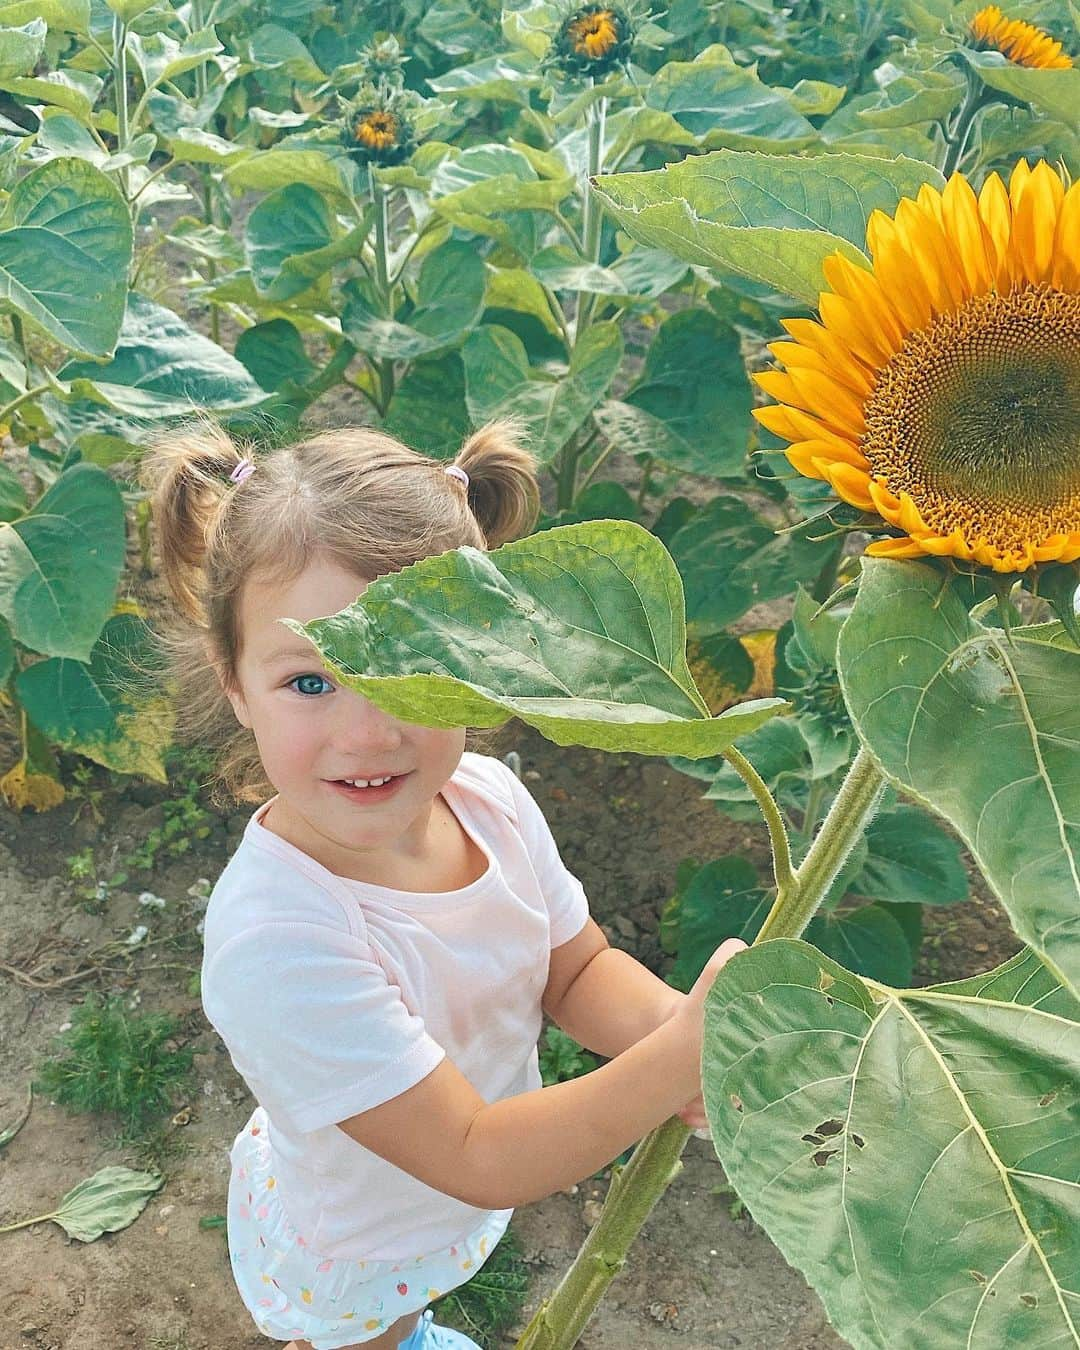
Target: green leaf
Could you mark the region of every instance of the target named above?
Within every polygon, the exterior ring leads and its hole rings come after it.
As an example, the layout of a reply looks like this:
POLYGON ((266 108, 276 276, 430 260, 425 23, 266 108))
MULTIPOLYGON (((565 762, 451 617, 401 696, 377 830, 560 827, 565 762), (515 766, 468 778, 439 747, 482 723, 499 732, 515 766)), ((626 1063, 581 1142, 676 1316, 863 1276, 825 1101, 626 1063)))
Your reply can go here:
POLYGON ((498 325, 485 325, 471 333, 462 348, 470 417, 478 424, 494 417, 514 414, 525 418, 530 434, 530 447, 542 463, 549 462, 581 426, 603 396, 621 363, 623 348, 620 332, 613 322, 590 325, 573 349, 567 374, 556 381, 534 377, 523 342, 513 333, 498 325))
POLYGON ((963 50, 963 56, 985 85, 1030 106, 1050 118, 1058 119, 1067 127, 1076 127, 1077 109, 1080 105, 1080 68, 1050 69, 1029 68, 1015 64, 999 52, 963 50))
POLYGON ((351 607, 334 616, 303 625, 285 619, 286 626, 311 640, 335 677, 399 718, 429 726, 496 726, 515 715, 555 742, 648 754, 686 754, 690 759, 718 752, 782 708, 780 700, 757 700, 709 718, 686 665, 681 586, 671 559, 656 538, 632 522, 601 521, 561 527, 485 552, 466 547, 429 558, 371 584, 351 607))
POLYGON ((344 155, 325 153, 314 150, 273 149, 244 159, 227 169, 224 176, 228 187, 235 193, 249 190, 269 191, 301 182, 329 197, 337 208, 351 211, 351 163, 344 155))
POLYGON ((913 968, 913 955, 907 936, 896 918, 880 905, 870 904, 853 909, 837 910, 823 910, 813 917, 805 932, 806 940, 859 975, 903 986, 910 984, 913 968))
POLYGON ((213 56, 224 50, 211 26, 207 29, 187 34, 180 43, 167 33, 157 32, 143 36, 131 31, 127 37, 127 47, 142 76, 146 93, 160 84, 172 82, 179 76, 205 63, 213 56))
POLYGON ((582 261, 574 250, 564 245, 555 245, 539 251, 530 261, 530 270, 539 282, 553 290, 562 291, 582 291, 598 294, 626 294, 623 284, 614 271, 597 263, 582 261))
POLYGON ((643 373, 624 399, 625 403, 646 412, 665 426, 671 437, 654 452, 675 469, 717 477, 742 476, 750 433, 751 392, 736 332, 706 309, 688 309, 671 315, 662 324, 648 351, 643 373))
POLYGON ((275 392, 294 385, 305 383, 315 375, 316 369, 307 354, 300 334, 294 325, 283 319, 275 319, 264 323, 256 324, 243 332, 237 342, 235 356, 262 389, 275 392))
POLYGON ((334 233, 331 216, 324 198, 306 183, 295 183, 280 189, 268 196, 252 210, 244 229, 244 252, 257 290, 271 299, 284 300, 306 289, 311 280, 293 270, 283 273, 283 265, 297 255, 323 250, 333 242, 334 233))
POLYGON ((525 53, 509 53, 503 52, 463 66, 459 66, 427 80, 429 87, 448 101, 469 99, 528 106, 530 89, 540 84, 535 60, 525 53))
POLYGON ((49 29, 84 34, 88 31, 90 19, 90 0, 4 0, 0 5, 0 23, 7 27, 16 27, 36 19, 42 19, 49 29))
POLYGON ((945 817, 959 833, 1004 906, 1022 939, 1037 950, 1064 985, 1080 990, 1080 731, 1080 652, 1048 643, 1038 630, 1013 629, 1012 638, 971 618, 956 591, 942 588, 941 573, 927 565, 865 559, 856 605, 841 632, 838 649, 841 684, 856 731, 892 781, 945 817))
POLYGON ((20 179, 0 215, 0 296, 30 318, 65 348, 95 356, 108 355, 115 347, 123 316, 132 248, 131 216, 118 189, 104 173, 82 160, 53 159, 20 179))
POLYGON ((859 876, 852 882, 851 889, 861 895, 895 903, 947 905, 968 899, 968 879, 956 842, 920 808, 912 805, 900 805, 875 817, 866 831, 868 857, 859 876))
POLYGON ((19 475, 7 464, 0 460, 0 522, 9 522, 23 515, 27 511, 28 501, 26 490, 19 475))
POLYGON ((690 263, 740 273, 814 305, 825 283, 820 263, 837 250, 856 263, 864 263, 866 222, 875 208, 891 214, 903 196, 914 196, 923 182, 943 186, 941 174, 932 165, 899 157, 892 161, 851 154, 828 154, 805 159, 720 150, 646 173, 602 175, 593 180, 593 188, 608 211, 633 238, 690 263))
POLYGON ((432 354, 456 343, 479 319, 483 307, 486 276, 484 263, 475 248, 461 241, 451 240, 424 258, 417 283, 415 306, 404 321, 383 317, 375 310, 359 287, 351 283, 346 289, 348 299, 342 314, 342 330, 362 353, 376 359, 411 359, 432 354))
POLYGON ((177 314, 132 291, 115 357, 103 365, 87 362, 70 362, 58 372, 58 380, 70 383, 72 395, 102 402, 125 414, 154 419, 188 415, 200 408, 227 409, 249 407, 261 401, 266 395, 238 360, 186 324, 177 314))
POLYGON ((82 122, 89 121, 94 104, 104 84, 101 78, 91 73, 74 70, 47 71, 37 76, 16 77, 12 76, 0 77, 0 87, 25 98, 64 108, 75 115, 82 122))
POLYGON ((103 1168, 71 1189, 62 1199, 58 1211, 47 1216, 61 1226, 69 1236, 83 1242, 93 1242, 105 1233, 119 1231, 131 1225, 142 1212, 149 1200, 164 1185, 164 1177, 157 1174, 134 1171, 125 1167, 112 1165, 103 1168))
POLYGON ((77 464, 61 474, 28 514, 0 528, 0 610, 16 640, 34 652, 86 661, 112 607, 124 557, 125 538, 123 502, 118 488, 106 473, 93 465, 77 464))
POLYGON ((706 48, 691 62, 671 62, 661 68, 646 87, 646 101, 649 108, 668 113, 691 134, 700 138, 707 149, 726 147, 743 150, 797 150, 816 142, 819 134, 782 93, 762 83, 754 72, 735 64, 725 47, 717 45, 706 48))
POLYGON ((688 622, 696 635, 723 629, 755 605, 788 593, 796 581, 813 579, 820 571, 831 547, 812 539, 813 527, 802 526, 779 535, 750 512, 742 498, 730 493, 717 494, 671 537, 669 547, 676 560, 686 588, 688 622))
POLYGON ((43 54, 47 31, 46 24, 39 16, 25 24, 0 28, 0 76, 5 80, 14 76, 21 76, 34 69, 43 54))
POLYGON ((299 37, 285 28, 275 24, 264 24, 250 33, 249 50, 252 62, 258 67, 266 69, 282 69, 295 81, 310 83, 321 83, 327 77, 315 62, 310 52, 299 37))
POLYGON ((87 663, 54 657, 27 667, 16 678, 16 692, 31 721, 52 742, 82 754, 117 772, 142 775, 162 783, 168 781, 162 757, 171 742, 173 717, 165 700, 134 697, 139 667, 134 662, 144 665, 150 656, 147 626, 132 614, 120 614, 107 621, 87 663))
POLYGON ((782 1253, 816 1289, 837 1332, 856 1347, 965 1346, 978 1350, 1075 1342, 1080 1221, 1074 1140, 1080 1125, 1080 1010, 1029 952, 985 976, 940 988, 895 990, 863 982, 804 942, 776 940, 737 954, 718 975, 705 1003, 703 1094, 717 1154, 734 1188, 782 1253))
POLYGON ((470 431, 469 416, 465 401, 465 376, 459 352, 449 352, 441 357, 413 362, 401 383, 397 386, 384 422, 385 430, 421 452, 441 458, 453 458, 470 431))

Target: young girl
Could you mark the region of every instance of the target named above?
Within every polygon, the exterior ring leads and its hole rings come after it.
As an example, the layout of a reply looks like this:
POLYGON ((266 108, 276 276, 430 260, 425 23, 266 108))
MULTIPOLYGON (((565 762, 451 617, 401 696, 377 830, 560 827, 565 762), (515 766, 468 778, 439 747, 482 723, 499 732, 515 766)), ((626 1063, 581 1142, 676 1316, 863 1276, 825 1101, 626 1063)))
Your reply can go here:
POLYGON ((700 1094, 702 1001, 720 966, 742 943, 723 944, 688 997, 672 989, 627 955, 609 947, 531 795, 499 759, 465 750, 465 732, 406 725, 327 677, 313 647, 278 622, 286 616, 304 622, 345 609, 374 578, 455 546, 493 547, 531 529, 539 506, 534 464, 511 423, 492 423, 470 437, 449 467, 370 429, 337 430, 252 459, 213 426, 167 438, 144 459, 164 577, 177 609, 166 643, 182 734, 221 749, 220 778, 235 800, 260 802, 209 900, 202 971, 202 1005, 258 1104, 232 1146, 227 1216, 230 1259, 239 1293, 261 1332, 300 1350, 474 1348, 473 1340, 434 1323, 426 1305, 475 1275, 505 1230, 514 1209, 588 1178, 674 1113, 692 1127, 706 1125, 700 1094), (543 1013, 609 1062, 585 1077, 542 1089, 536 1053, 543 1013))

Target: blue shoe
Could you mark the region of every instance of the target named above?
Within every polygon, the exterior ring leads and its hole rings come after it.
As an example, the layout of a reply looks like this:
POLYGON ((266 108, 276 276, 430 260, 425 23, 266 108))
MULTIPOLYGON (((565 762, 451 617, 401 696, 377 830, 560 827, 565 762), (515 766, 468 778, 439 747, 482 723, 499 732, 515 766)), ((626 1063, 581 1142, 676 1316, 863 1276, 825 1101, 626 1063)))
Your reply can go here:
POLYGON ((423 1314, 419 1324, 410 1338, 399 1345, 399 1350, 481 1350, 477 1343, 459 1331, 434 1324, 432 1311, 428 1309, 423 1314))

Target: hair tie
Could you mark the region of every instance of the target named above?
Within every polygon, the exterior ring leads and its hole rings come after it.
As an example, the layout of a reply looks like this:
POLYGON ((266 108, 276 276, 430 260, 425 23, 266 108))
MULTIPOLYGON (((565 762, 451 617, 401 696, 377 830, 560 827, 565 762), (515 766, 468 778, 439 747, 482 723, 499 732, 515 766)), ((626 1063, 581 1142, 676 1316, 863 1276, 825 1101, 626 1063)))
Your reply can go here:
POLYGON ((255 470, 256 466, 252 459, 245 457, 235 467, 229 475, 229 480, 234 483, 240 484, 246 481, 255 470))
POLYGON ((448 475, 459 479, 467 490, 469 483, 469 477, 466 471, 457 465, 450 465, 444 468, 444 472, 448 475))

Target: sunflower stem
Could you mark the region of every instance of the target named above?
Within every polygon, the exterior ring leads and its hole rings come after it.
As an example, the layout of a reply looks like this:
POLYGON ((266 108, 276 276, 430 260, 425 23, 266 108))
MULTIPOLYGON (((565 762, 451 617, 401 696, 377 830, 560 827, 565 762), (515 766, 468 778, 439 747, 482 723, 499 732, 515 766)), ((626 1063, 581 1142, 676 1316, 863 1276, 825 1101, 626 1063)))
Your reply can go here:
POLYGON ((969 72, 965 97, 951 129, 945 134, 946 152, 941 172, 946 179, 956 171, 964 156, 977 113, 990 102, 994 101, 992 96, 988 96, 986 87, 969 72))
POLYGON ((751 791, 763 815, 770 838, 774 876, 778 893, 778 903, 783 898, 786 904, 789 894, 797 888, 796 876, 792 867, 790 849, 786 827, 778 805, 754 767, 733 745, 722 753, 751 791))
MULTIPOLYGON (((623 1269, 629 1247, 658 1201, 681 1169, 680 1157, 691 1131, 676 1115, 646 1136, 636 1147, 626 1167, 613 1176, 601 1216, 552 1295, 542 1301, 514 1350, 572 1350, 613 1278, 623 1269)), ((884 778, 864 748, 860 750, 804 863, 782 889, 754 945, 771 938, 798 937, 822 901, 844 860, 872 817, 884 788, 884 778)), ((773 800, 761 783, 764 797, 773 800)))
MULTIPOLYGON (((375 264, 375 284, 381 309, 386 319, 393 319, 393 286, 390 280, 388 264, 388 189, 378 178, 374 165, 370 165, 370 182, 375 228, 374 260, 375 264)), ((377 405, 380 415, 385 416, 394 391, 394 365, 391 357, 375 360, 374 365, 378 376, 379 394, 377 405)))
MULTIPOLYGON (((586 181, 583 185, 583 217, 582 246, 583 258, 588 263, 598 263, 600 254, 602 211, 590 187, 591 180, 602 171, 607 101, 606 95, 590 106, 588 117, 588 160, 586 181)), ((575 329, 575 342, 579 340, 590 324, 596 300, 594 293, 579 291, 577 295, 577 305, 575 329)))

